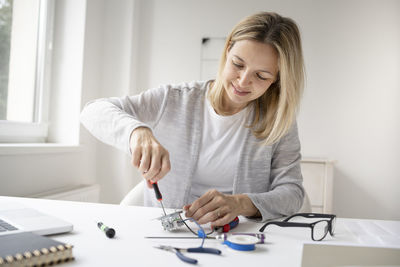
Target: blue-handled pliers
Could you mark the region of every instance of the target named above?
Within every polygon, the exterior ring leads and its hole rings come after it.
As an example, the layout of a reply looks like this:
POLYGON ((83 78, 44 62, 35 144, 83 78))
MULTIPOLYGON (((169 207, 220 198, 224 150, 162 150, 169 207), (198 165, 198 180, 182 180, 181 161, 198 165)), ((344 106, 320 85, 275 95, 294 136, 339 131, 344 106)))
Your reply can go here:
POLYGON ((211 248, 197 247, 184 249, 182 248, 178 248, 170 246, 169 246, 162 245, 154 247, 156 248, 172 252, 176 254, 178 258, 185 262, 192 264, 197 264, 198 260, 185 256, 182 252, 195 253, 205 253, 219 255, 222 253, 219 249, 211 248))

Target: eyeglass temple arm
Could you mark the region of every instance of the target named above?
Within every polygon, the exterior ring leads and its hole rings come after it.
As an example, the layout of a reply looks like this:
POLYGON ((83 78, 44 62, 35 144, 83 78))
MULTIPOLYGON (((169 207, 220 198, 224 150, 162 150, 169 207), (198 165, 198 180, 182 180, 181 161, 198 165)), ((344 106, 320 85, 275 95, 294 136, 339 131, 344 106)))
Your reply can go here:
POLYGON ((295 217, 315 218, 332 218, 336 216, 332 214, 313 213, 298 213, 290 216, 283 220, 285 222, 286 222, 295 217))
POLYGON ((277 225, 283 227, 311 227, 311 225, 307 223, 290 222, 282 221, 271 221, 273 222, 268 222, 262 226, 259 230, 261 232, 263 232, 265 228, 269 225, 277 225))

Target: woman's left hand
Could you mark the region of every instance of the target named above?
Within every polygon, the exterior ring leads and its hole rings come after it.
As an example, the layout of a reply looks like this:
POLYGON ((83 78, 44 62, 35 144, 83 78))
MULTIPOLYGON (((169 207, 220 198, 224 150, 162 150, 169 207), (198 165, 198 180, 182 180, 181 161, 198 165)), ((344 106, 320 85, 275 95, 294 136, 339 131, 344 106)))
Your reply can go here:
POLYGON ((236 216, 240 215, 251 216, 256 214, 258 210, 247 195, 227 195, 213 189, 206 192, 206 193, 191 204, 185 206, 182 208, 186 211, 185 216, 193 218, 200 224, 205 224, 211 222, 211 227, 222 226, 231 222, 236 216))

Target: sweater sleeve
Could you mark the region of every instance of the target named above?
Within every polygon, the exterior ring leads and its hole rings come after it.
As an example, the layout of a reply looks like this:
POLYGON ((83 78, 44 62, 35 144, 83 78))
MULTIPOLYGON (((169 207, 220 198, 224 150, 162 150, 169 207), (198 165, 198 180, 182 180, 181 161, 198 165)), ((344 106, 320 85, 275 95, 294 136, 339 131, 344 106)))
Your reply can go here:
POLYGON ((111 145, 131 155, 129 141, 132 131, 139 127, 147 127, 151 129, 155 127, 165 108, 168 91, 168 87, 158 87, 160 88, 148 90, 138 95, 122 97, 104 98, 88 102, 83 109, 80 116, 80 121, 91 134, 104 143, 111 145))
POLYGON ((280 217, 290 215, 298 211, 302 206, 304 195, 304 189, 302 185, 302 177, 300 163, 301 158, 300 149, 300 143, 298 135, 297 125, 295 123, 287 134, 273 146, 273 153, 271 163, 270 182, 271 184, 269 192, 259 193, 251 193, 247 194, 255 205, 260 211, 263 221, 280 217))

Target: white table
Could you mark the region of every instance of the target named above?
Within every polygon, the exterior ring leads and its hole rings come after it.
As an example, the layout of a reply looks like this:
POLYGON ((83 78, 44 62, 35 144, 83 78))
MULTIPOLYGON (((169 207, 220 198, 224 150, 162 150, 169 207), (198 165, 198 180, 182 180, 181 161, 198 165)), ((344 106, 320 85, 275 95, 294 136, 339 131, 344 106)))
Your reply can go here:
MULTIPOLYGON (((61 265, 64 266, 177 266, 191 266, 181 261, 172 253, 153 248, 158 244, 173 245, 180 247, 193 247, 201 245, 199 239, 146 239, 145 236, 191 236, 187 229, 182 226, 182 231, 175 233, 165 232, 156 218, 162 215, 161 209, 153 208, 92 203, 9 197, 0 197, 0 202, 17 202, 71 222, 74 226, 74 230, 70 233, 50 236, 54 239, 74 245, 73 252, 75 261, 61 265), (116 230, 116 237, 112 239, 107 238, 96 226, 96 221, 100 221, 116 230)), ((188 253, 188 256, 198 259, 198 266, 245 266, 250 264, 254 266, 301 266, 303 245, 309 243, 314 244, 378 246, 400 248, 400 221, 390 221, 368 220, 337 218, 336 236, 332 238, 328 235, 325 240, 320 242, 312 242, 310 236, 310 229, 300 228, 282 228, 275 226, 269 226, 266 230, 266 244, 256 246, 256 250, 248 252, 236 251, 221 244, 220 241, 207 239, 205 243, 205 247, 215 247, 222 251, 222 256, 205 254, 188 253)), ((246 218, 240 217, 240 222, 234 232, 257 232, 262 224, 247 220, 246 218)))

